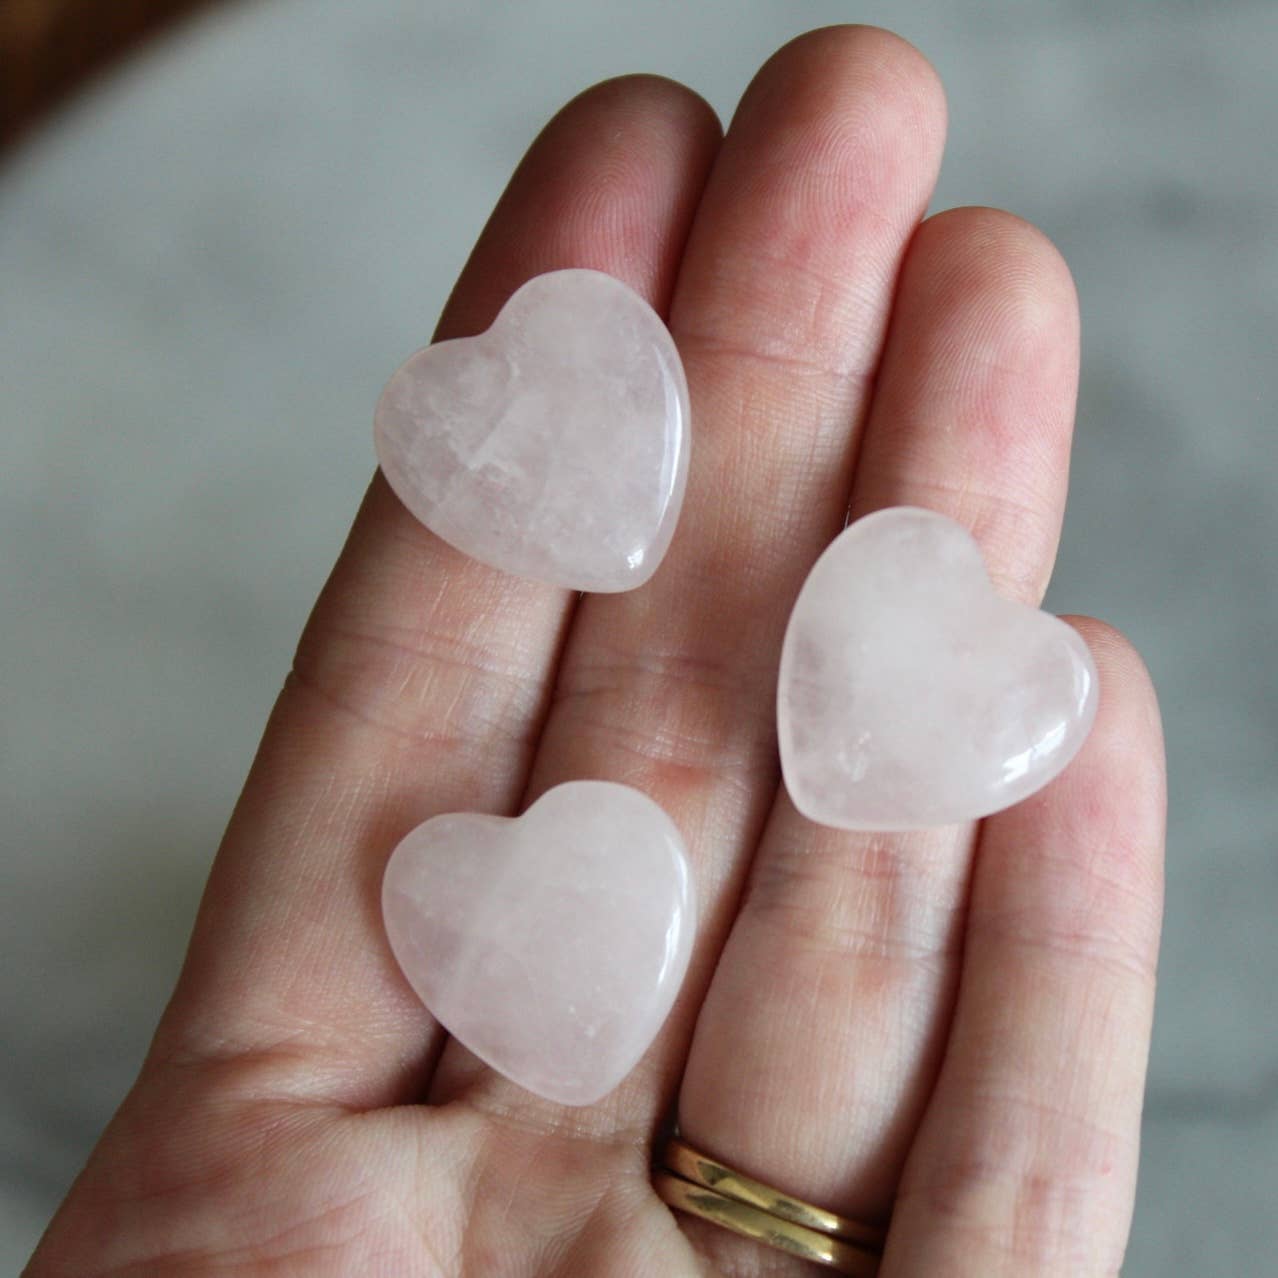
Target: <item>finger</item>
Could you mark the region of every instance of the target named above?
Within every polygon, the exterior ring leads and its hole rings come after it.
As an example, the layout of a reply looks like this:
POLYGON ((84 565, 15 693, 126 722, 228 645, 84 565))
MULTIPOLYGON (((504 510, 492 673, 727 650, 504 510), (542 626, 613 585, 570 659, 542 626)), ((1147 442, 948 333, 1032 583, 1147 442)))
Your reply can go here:
POLYGON ((1079 756, 1048 789, 984 824, 975 871, 959 999, 942 1072, 901 1185, 883 1270, 884 1278, 945 1274, 1098 1277, 1118 1274, 1130 1226, 1161 914, 1164 807, 1163 749, 1156 700, 1140 659, 1120 636, 1095 621, 1078 620, 1100 670, 1099 719, 1079 756))
MULTIPOLYGON (((854 1218, 884 1218, 936 1072, 956 980, 972 831, 968 826, 895 835, 840 832, 805 821, 783 795, 759 848, 745 898, 699 1020, 678 1109, 687 1139, 758 1179, 854 1218)), ((935 509, 973 528, 1000 588, 1023 600, 1036 599, 1050 567, 1063 505, 1077 356, 1077 313, 1073 289, 1061 259, 1038 232, 1007 215, 972 208, 939 215, 922 225, 907 256, 853 487, 853 516, 881 505, 914 503, 935 509)))
POLYGON ((968 527, 976 535, 997 590, 1008 597, 1037 603, 1044 595, 1054 562, 1066 497, 1079 364, 1078 300, 1070 272, 1054 246, 1035 227, 1001 210, 973 207, 940 213, 924 224, 910 258, 894 320, 893 335, 852 496, 852 518, 891 505, 917 505, 940 511, 968 527))
MULTIPOLYGON (((184 974, 160 1040, 160 1051, 198 1058, 267 1059, 285 1083, 364 1105, 399 1096, 430 1059, 439 1033, 395 969, 381 930, 378 883, 390 848, 415 823, 446 810, 508 811, 522 792, 573 597, 567 592, 507 576, 460 555, 413 520, 377 476, 308 627, 213 871, 184 974)), ((690 220, 718 139, 718 124, 708 107, 687 90, 656 78, 636 77, 601 85, 568 105, 533 144, 478 242, 439 325, 442 338, 485 328, 512 290, 533 274, 570 265, 607 270, 665 309, 690 220)))
MULTIPOLYGON (((944 107, 935 75, 915 49, 883 31, 843 27, 810 33, 785 47, 758 72, 734 118, 701 203, 672 306, 671 323, 688 371, 694 422, 688 490, 679 530, 664 565, 647 586, 628 595, 587 598, 575 621, 531 785, 533 794, 572 777, 601 777, 635 785, 664 805, 688 840, 698 882, 700 935, 683 996, 644 1066, 595 1114, 571 1118, 610 1132, 634 1123, 646 1131, 673 1089, 697 1005, 735 908, 741 877, 776 789, 774 692, 776 663, 788 609, 811 562, 843 521, 857 432, 880 353, 900 258, 930 196, 943 145, 944 107)), ((436 1077, 436 1100, 461 1094, 492 1108, 530 1105, 451 1043, 436 1077)))

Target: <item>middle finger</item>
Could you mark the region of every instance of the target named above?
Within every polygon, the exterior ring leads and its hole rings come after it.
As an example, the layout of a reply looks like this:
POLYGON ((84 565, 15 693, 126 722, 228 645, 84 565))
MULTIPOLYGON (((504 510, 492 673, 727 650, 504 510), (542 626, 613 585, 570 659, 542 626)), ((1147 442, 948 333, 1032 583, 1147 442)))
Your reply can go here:
MULTIPOLYGON (((776 662, 789 609, 810 563, 843 522, 858 429, 880 353, 900 260, 932 192, 942 149, 945 110, 937 78, 913 47, 881 30, 844 27, 809 33, 786 46, 763 67, 741 101, 703 195, 676 287, 669 321, 687 369, 694 423, 687 496, 679 529, 663 568, 639 591, 584 599, 574 623, 526 799, 568 779, 597 778, 633 784, 664 805, 689 842, 700 903, 699 935, 684 992, 646 1062, 611 1099, 572 1122, 609 1134, 630 1126, 646 1131, 675 1084, 699 1003, 732 919, 746 866, 776 792, 774 697, 776 662)), ((432 1100, 463 1096, 487 1110, 534 1117, 538 1105, 451 1043, 436 1074, 432 1100)), ((553 1106, 535 1121, 557 1122, 553 1106)))

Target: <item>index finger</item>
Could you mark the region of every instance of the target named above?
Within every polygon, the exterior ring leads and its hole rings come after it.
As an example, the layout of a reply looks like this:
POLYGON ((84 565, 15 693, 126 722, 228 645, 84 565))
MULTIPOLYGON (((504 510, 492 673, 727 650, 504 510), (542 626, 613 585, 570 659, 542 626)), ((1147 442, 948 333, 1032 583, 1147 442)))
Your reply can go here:
MULTIPOLYGON (((518 804, 574 595, 507 575, 455 552, 412 518, 377 475, 309 624, 213 870, 181 982, 157 1039, 157 1054, 199 1059, 255 1054, 283 1064, 282 1088, 309 1088, 308 1096, 364 1106, 391 1102, 421 1087, 442 1035, 401 979, 382 937, 378 887, 388 852, 408 829, 438 812, 465 809, 504 813, 518 804)), ((532 275, 567 266, 596 268, 624 280, 663 311, 690 220, 720 134, 713 112, 686 88, 652 77, 630 77, 598 86, 571 102, 536 139, 482 234, 441 320, 439 337, 468 335, 486 327, 512 291, 532 275)))

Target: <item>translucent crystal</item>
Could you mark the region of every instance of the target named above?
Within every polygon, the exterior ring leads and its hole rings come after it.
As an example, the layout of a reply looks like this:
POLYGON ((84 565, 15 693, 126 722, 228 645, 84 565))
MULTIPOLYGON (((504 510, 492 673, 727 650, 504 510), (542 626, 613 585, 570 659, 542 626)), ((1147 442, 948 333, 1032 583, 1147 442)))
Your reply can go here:
POLYGON ((422 824, 398 845, 384 874, 383 913, 392 951, 417 994, 455 1038, 509 1079, 550 1100, 572 1105, 591 1104, 613 1089, 645 1053, 671 1007, 686 970, 695 923, 694 892, 679 832, 660 806, 635 789, 609 782, 566 783, 548 792, 517 819, 471 814, 444 814, 422 824))
POLYGON ((778 697, 779 744, 785 782, 796 807, 813 821, 845 829, 892 830, 951 824, 983 816, 1023 800, 1057 775, 1077 752, 1093 723, 1097 698, 1096 670, 1089 652, 1077 632, 1053 616, 995 595, 975 541, 961 525, 930 511, 900 506, 873 514, 849 526, 816 562, 795 603, 782 650, 778 697))
POLYGON ((515 292, 486 333, 438 343, 414 354, 391 378, 376 408, 374 431, 377 456, 384 475, 405 506, 432 531, 470 556, 511 573, 582 591, 611 592, 633 589, 652 576, 669 546, 682 501, 688 462, 689 403, 685 376, 672 337, 651 307, 625 284, 599 271, 572 269, 542 274, 515 292))

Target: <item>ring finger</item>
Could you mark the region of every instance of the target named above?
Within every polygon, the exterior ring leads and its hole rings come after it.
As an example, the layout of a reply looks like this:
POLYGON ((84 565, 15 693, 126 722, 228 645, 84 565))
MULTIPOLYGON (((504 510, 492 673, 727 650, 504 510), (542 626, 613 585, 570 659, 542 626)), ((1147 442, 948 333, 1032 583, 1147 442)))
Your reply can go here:
MULTIPOLYGON (((843 833, 806 822, 781 794, 755 859, 746 894, 699 1019, 680 1097, 679 1120, 687 1140, 749 1175, 855 1219, 886 1217, 905 1156, 935 1079, 954 995, 973 840, 972 826, 897 835, 843 833)), ((920 228, 906 258, 851 494, 853 517, 886 505, 915 504, 941 511, 974 531, 999 592, 1036 604, 1051 570, 1064 503, 1078 354, 1077 305, 1069 273, 1051 245, 1027 224, 991 210, 965 209, 936 216, 920 228)), ((693 1220, 697 1238, 725 1263, 744 1241, 693 1220)))

